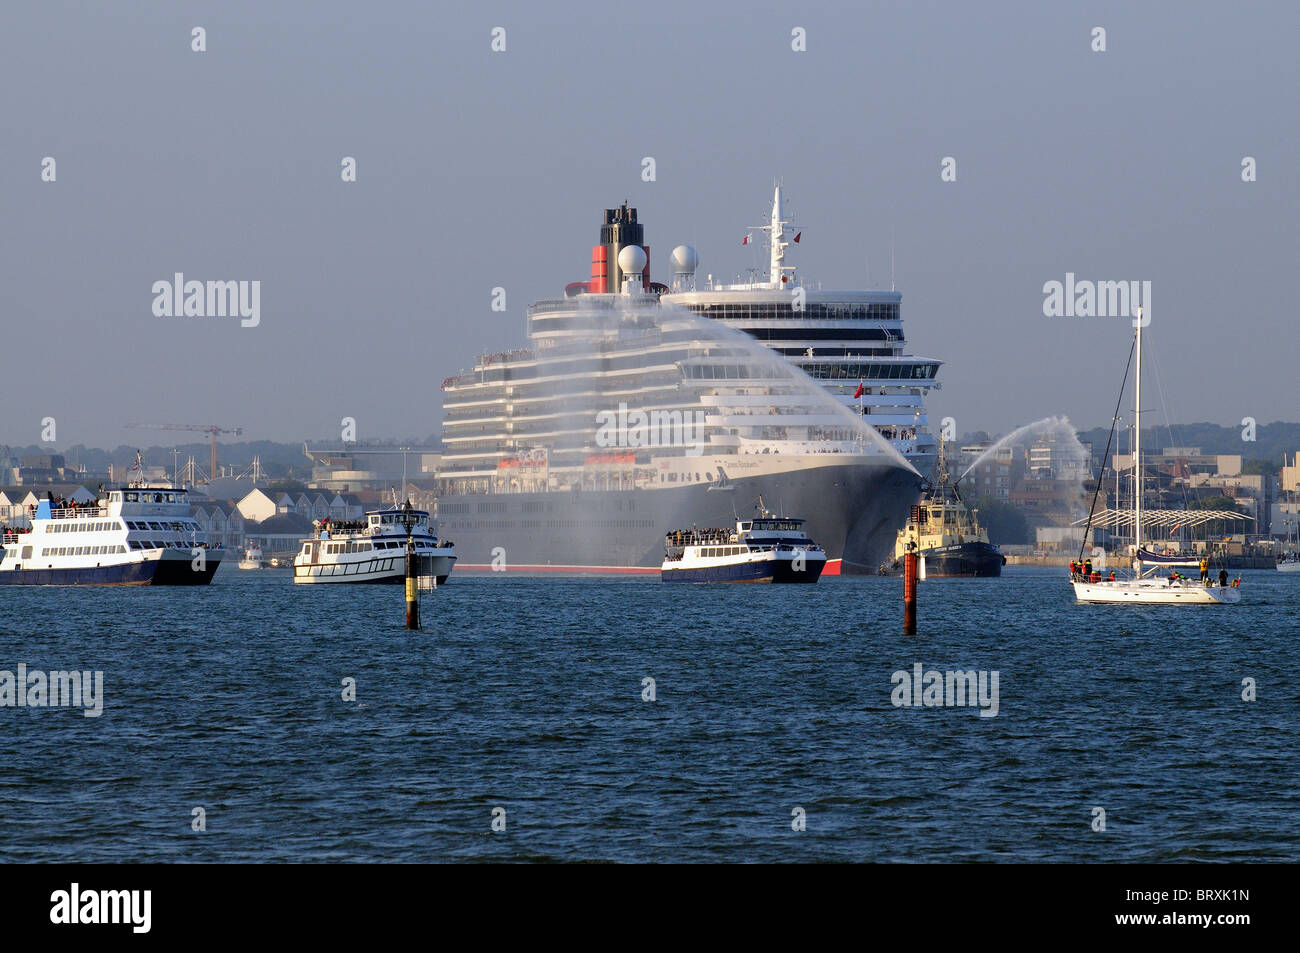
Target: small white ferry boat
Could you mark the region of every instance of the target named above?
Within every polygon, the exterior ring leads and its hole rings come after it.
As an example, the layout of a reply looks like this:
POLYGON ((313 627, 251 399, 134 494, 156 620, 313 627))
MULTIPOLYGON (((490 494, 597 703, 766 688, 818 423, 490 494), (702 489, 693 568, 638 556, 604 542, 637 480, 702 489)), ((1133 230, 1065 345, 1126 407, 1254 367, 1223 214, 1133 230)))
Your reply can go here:
POLYGON ((242 556, 237 563, 237 568, 241 570, 251 570, 262 569, 266 565, 261 547, 257 545, 246 548, 242 556))
POLYGON ((0 560, 0 585, 208 585, 224 556, 224 549, 209 546, 198 522, 191 516, 187 490, 173 487, 134 484, 101 492, 96 500, 83 504, 51 498, 50 494, 32 510, 29 527, 4 527, 0 560))
POLYGON ((451 573, 457 558, 451 541, 440 541, 430 527, 428 511, 414 509, 390 508, 367 512, 363 520, 348 521, 326 520, 316 522, 313 536, 302 541, 301 549, 294 560, 294 582, 304 584, 329 583, 399 583, 404 581, 407 531, 402 518, 408 514, 413 521, 412 538, 417 556, 421 561, 418 571, 419 576, 434 576, 439 585, 444 584, 451 573))
POLYGON ((693 529, 670 532, 665 537, 665 558, 661 568, 661 581, 666 582, 698 582, 817 583, 827 561, 825 551, 803 532, 804 520, 774 516, 765 512, 760 518, 737 521, 734 529, 693 529))

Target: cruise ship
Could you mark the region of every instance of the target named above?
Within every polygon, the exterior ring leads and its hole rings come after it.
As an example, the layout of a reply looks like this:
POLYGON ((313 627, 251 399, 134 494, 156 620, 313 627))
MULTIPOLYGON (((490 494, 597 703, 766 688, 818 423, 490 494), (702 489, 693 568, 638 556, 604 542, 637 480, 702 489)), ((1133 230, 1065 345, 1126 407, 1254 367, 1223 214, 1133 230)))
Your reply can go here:
POLYGON ((759 495, 807 518, 807 531, 827 551, 826 575, 875 572, 918 495, 922 476, 908 454, 926 466, 923 396, 940 362, 903 356, 895 292, 826 292, 804 288, 784 265, 785 237, 777 190, 771 224, 772 282, 697 290, 693 279, 699 256, 687 245, 673 249, 671 286, 651 280, 650 250, 635 208, 606 209, 588 280, 566 285, 564 297, 538 301, 528 309, 526 333, 531 346, 481 357, 473 369, 443 380, 443 463, 437 482, 439 523, 457 542, 461 568, 621 572, 658 572, 662 534, 673 527, 726 524, 759 495), (874 404, 858 405, 870 381, 874 404), (804 355, 795 362, 784 352, 792 348, 804 355))
POLYGON ((0 585, 207 585, 225 556, 221 547, 209 548, 198 522, 192 517, 186 489, 135 484, 110 490, 90 504, 78 504, 46 498, 36 506, 27 528, 5 528, 0 556, 0 585))

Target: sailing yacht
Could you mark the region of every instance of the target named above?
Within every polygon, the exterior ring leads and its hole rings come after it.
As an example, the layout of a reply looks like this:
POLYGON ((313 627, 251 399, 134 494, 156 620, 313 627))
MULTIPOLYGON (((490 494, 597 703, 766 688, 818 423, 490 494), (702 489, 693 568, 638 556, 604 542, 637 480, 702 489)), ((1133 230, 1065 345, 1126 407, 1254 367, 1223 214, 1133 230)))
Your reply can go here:
POLYGON ((1135 331, 1136 371, 1135 377, 1134 454, 1136 489, 1133 495, 1136 558, 1133 575, 1127 578, 1101 579, 1098 572, 1084 579, 1075 574, 1071 580, 1077 600, 1084 603, 1170 604, 1198 604, 1202 605, 1235 604, 1240 601, 1239 579, 1229 585, 1204 584, 1171 573, 1168 578, 1156 576, 1166 567, 1158 565, 1144 572, 1142 541, 1142 505, 1141 406, 1143 309, 1139 308, 1135 331))

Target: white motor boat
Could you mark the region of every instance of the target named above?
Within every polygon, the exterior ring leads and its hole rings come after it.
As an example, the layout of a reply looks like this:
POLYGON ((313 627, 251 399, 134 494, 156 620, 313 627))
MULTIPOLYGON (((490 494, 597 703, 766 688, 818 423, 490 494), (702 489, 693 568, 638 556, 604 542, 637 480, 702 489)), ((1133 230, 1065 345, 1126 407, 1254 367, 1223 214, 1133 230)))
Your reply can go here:
POLYGON ((246 549, 237 564, 237 568, 243 570, 252 570, 264 568, 265 563, 262 550, 260 546, 254 545, 246 549))

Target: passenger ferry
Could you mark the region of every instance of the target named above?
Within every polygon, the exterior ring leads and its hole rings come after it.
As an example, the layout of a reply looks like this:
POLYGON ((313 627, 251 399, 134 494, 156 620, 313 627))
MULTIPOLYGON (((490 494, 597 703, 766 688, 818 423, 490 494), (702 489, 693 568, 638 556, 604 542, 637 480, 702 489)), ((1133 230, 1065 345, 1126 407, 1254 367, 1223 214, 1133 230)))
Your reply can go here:
POLYGON ((5 527, 0 555, 0 585, 207 585, 224 557, 221 547, 209 547, 198 522, 192 517, 186 489, 136 484, 110 490, 92 502, 76 504, 47 497, 34 508, 28 528, 5 527))
POLYGON ((665 582, 697 582, 816 583, 826 565, 826 553, 803 532, 804 520, 774 516, 764 511, 760 518, 736 522, 734 531, 726 529, 680 530, 668 533, 665 538, 665 557, 661 569, 661 580, 665 582))
POLYGON ((438 584, 446 583, 457 558, 451 541, 440 541, 430 528, 428 510, 390 508, 367 512, 364 520, 350 521, 326 520, 314 521, 315 531, 312 537, 302 540, 302 548, 294 560, 294 582, 302 584, 333 583, 400 583, 404 580, 407 535, 403 519, 408 512, 414 523, 411 535, 419 561, 418 576, 434 576, 438 584))

